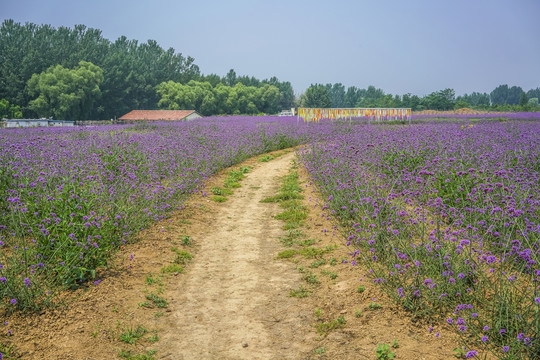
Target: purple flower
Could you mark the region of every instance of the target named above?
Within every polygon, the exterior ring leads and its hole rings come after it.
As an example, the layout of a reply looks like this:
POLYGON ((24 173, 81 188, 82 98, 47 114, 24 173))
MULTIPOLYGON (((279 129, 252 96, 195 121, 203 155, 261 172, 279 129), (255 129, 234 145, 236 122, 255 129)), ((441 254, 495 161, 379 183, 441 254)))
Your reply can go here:
POLYGON ((505 353, 509 351, 509 347, 508 346, 504 346, 503 348, 503 352, 505 352, 505 353))
POLYGON ((506 328, 505 330, 504 328, 500 330, 499 333, 500 335, 504 335, 502 334, 506 333, 506 328))
POLYGON ((487 342, 489 340, 487 336, 482 336, 481 341, 483 342, 487 342))
POLYGON ((17 300, 15 299, 11 299, 10 303, 14 305, 17 304, 17 300))
POLYGON ((447 321, 448 324, 453 324, 453 322, 454 322, 452 318, 448 318, 447 321))
POLYGON ((471 358, 476 356, 477 355, 477 351, 469 351, 468 353, 467 351, 466 358, 471 358))

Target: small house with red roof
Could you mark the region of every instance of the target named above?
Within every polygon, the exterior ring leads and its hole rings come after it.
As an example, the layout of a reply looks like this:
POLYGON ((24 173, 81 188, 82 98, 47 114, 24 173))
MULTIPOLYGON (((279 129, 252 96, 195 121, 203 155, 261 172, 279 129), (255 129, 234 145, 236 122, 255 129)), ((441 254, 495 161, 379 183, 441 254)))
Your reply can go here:
POLYGON ((194 110, 132 110, 132 111, 122 116, 117 120, 126 121, 188 121, 203 117, 194 110))

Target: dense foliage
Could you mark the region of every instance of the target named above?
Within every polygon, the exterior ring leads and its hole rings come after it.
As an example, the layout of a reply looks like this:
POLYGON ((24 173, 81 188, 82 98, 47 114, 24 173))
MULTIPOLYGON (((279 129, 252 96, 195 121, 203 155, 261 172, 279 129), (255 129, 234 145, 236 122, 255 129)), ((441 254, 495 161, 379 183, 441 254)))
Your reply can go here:
POLYGON ((29 108, 35 111, 39 117, 53 117, 57 119, 82 119, 87 118, 92 111, 95 104, 100 98, 101 94, 99 87, 103 80, 103 73, 101 69, 89 62, 81 61, 77 67, 71 70, 65 68, 60 65, 52 66, 44 72, 40 74, 34 74, 28 82, 28 91, 30 95, 38 96, 35 100, 30 101, 29 108))
POLYGON ((468 348, 482 347, 503 359, 540 358, 540 316, 540 125, 537 121, 523 122, 472 122, 463 120, 458 122, 422 123, 407 126, 363 125, 352 128, 348 134, 338 136, 331 141, 313 144, 301 157, 312 178, 326 195, 325 213, 338 219, 347 229, 353 264, 362 263, 370 267, 370 277, 407 310, 430 324, 445 323, 453 324, 468 348))
MULTIPOLYGON (((36 105, 32 106, 30 102, 40 97, 29 88, 29 81, 35 73, 44 77, 59 65, 65 69, 74 70, 82 60, 100 68, 103 73, 103 79, 99 86, 101 96, 89 111, 71 113, 56 109, 49 112, 58 119, 108 119, 121 116, 134 109, 157 109, 160 98, 156 91, 156 85, 170 81, 186 84, 191 80, 204 82, 209 81, 213 87, 220 83, 232 87, 238 83, 259 88, 269 84, 279 89, 279 109, 286 109, 294 106, 294 94, 290 82, 281 82, 275 77, 262 81, 245 76, 237 77, 233 69, 223 78, 213 74, 203 76, 191 56, 186 57, 171 48, 164 50, 154 39, 141 44, 135 40, 130 40, 123 36, 114 41, 103 38, 101 31, 80 25, 71 28, 63 27, 55 28, 49 25, 38 25, 31 23, 21 24, 11 20, 5 20, 0 27, 0 99, 4 99, 14 106, 19 106, 25 117, 33 118, 39 116, 36 105)), ((50 86, 49 93, 58 90, 50 86)), ((95 96, 83 95, 90 99, 95 96)), ((72 103, 68 107, 76 107, 72 103)))
POLYGON ((21 111, 19 106, 11 104, 5 99, 1 99, 0 102, 0 119, 18 119, 22 118, 22 111, 21 111))
POLYGON ((412 108, 413 111, 429 110, 450 110, 468 107, 476 109, 502 111, 539 111, 538 100, 540 96, 540 88, 532 89, 526 92, 520 87, 514 86, 509 88, 508 85, 500 85, 489 94, 475 92, 456 97, 454 90, 449 88, 431 93, 422 97, 408 93, 401 96, 397 95, 387 94, 381 89, 370 86, 366 89, 361 89, 354 86, 346 88, 340 83, 333 84, 313 84, 300 96, 299 105, 303 107, 340 108, 352 108, 356 107, 367 108, 412 108))
POLYGON ((162 83, 155 88, 160 97, 158 105, 162 108, 174 110, 183 109, 194 109, 203 115, 224 114, 252 114, 265 113, 276 114, 280 109, 280 93, 278 88, 274 86, 266 84, 260 87, 250 86, 246 86, 241 83, 237 83, 233 86, 227 86, 220 83, 214 87, 208 82, 198 82, 193 80, 186 84, 176 83, 171 81, 162 83))

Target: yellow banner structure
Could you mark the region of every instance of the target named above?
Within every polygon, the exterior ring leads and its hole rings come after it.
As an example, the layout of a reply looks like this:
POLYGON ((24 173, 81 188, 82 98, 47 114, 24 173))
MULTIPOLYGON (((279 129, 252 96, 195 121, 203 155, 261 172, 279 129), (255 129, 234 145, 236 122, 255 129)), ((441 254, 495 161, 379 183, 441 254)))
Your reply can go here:
POLYGON ((365 118, 376 121, 383 120, 410 120, 411 116, 411 108, 298 108, 298 119, 302 118, 304 122, 317 122, 323 119, 328 119, 333 120, 342 119, 365 118))

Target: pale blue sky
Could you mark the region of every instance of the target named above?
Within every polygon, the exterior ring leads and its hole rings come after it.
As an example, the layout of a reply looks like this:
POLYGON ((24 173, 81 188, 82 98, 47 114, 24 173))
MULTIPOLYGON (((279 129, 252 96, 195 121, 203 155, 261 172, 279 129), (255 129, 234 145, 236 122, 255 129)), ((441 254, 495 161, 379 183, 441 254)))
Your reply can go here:
POLYGON ((9 19, 24 23, 50 24, 56 27, 81 24, 102 30, 105 37, 113 41, 121 35, 141 41, 154 39, 164 48, 173 47, 177 52, 194 57, 202 72, 223 75, 233 67, 239 75, 250 75, 261 79, 274 76, 291 82, 297 94, 302 92, 312 83, 340 83, 364 88, 373 85, 393 94, 413 93, 420 96, 446 88, 453 88, 458 95, 474 91, 489 92, 499 84, 517 85, 527 90, 540 86, 540 0, 380 0, 376 1, 350 0, 319 1, 315 0, 189 0, 155 0, 149 1, 101 0, 0 0, 0 20, 9 19))

